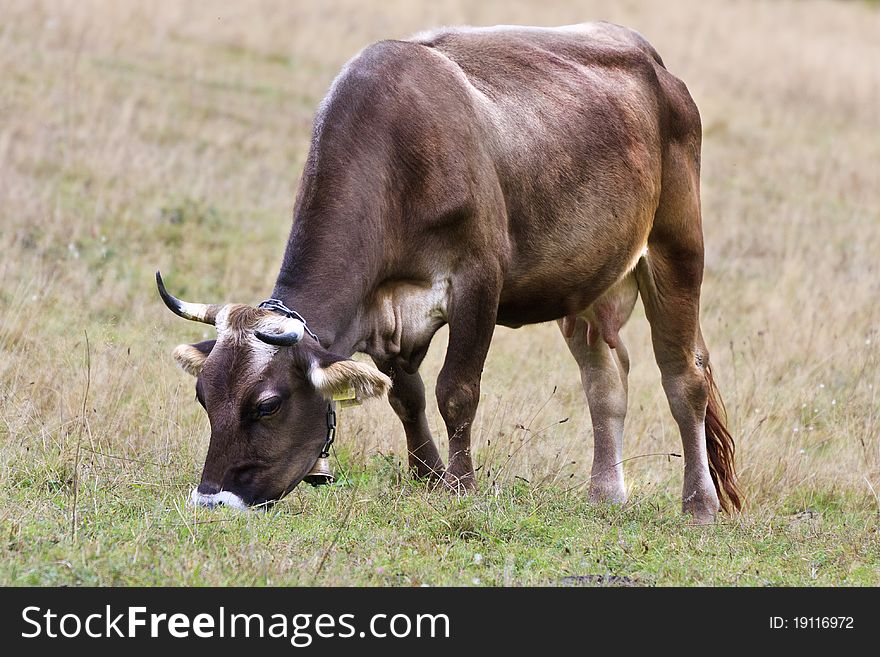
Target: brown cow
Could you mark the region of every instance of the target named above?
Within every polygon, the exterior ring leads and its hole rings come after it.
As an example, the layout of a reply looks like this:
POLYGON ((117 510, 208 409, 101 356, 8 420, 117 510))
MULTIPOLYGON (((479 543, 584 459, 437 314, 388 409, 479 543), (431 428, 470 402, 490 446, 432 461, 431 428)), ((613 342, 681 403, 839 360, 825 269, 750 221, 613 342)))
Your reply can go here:
POLYGON ((621 461, 629 360, 618 332, 642 294, 665 392, 684 444, 683 509, 700 522, 712 521, 718 509, 741 507, 734 469, 734 443, 724 425, 698 317, 703 257, 699 186, 701 130, 699 113, 684 84, 667 70, 657 53, 637 32, 602 22, 557 28, 512 27, 444 29, 400 41, 383 41, 367 47, 344 67, 320 106, 294 210, 294 223, 271 303, 263 306, 186 304, 161 291, 168 306, 182 316, 216 325, 217 341, 177 347, 175 358, 197 378, 197 394, 211 421, 211 441, 195 502, 243 507, 277 500, 299 483, 314 464, 327 437, 327 398, 349 387, 361 398, 385 394, 404 426, 411 469, 419 476, 440 478, 453 489, 475 488, 470 442, 483 366, 496 323, 511 327, 556 320, 580 369, 593 424, 595 447, 590 499, 620 503, 626 498, 621 461), (425 420, 425 390, 418 370, 434 333, 448 323, 449 345, 435 392, 450 440, 445 468, 425 420), (355 351, 370 355, 378 368, 348 359, 355 351))

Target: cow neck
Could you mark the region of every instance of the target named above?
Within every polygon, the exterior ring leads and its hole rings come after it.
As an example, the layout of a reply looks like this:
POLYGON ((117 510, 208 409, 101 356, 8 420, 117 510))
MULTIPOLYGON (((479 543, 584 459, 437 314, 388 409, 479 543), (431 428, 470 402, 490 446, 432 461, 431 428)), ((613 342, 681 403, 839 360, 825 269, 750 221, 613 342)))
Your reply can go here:
POLYGON ((367 261, 345 244, 347 236, 335 236, 331 239, 321 239, 312 233, 307 240, 301 240, 295 228, 289 242, 273 294, 290 308, 301 314, 324 348, 333 353, 345 357, 351 356, 357 344, 362 340, 360 326, 363 315, 363 301, 368 291, 368 283, 372 278, 367 270, 367 261))
POLYGON ((294 209, 294 221, 273 295, 302 315, 325 348, 340 356, 349 357, 364 337, 362 327, 365 301, 373 288, 382 267, 383 249, 378 247, 377 236, 383 235, 382 218, 388 211, 383 202, 383 182, 374 176, 375 163, 358 166, 357 155, 347 146, 350 142, 338 136, 346 133, 346 122, 336 121, 331 136, 320 138, 317 130, 304 169, 294 209), (328 163, 348 162, 346 166, 327 166, 328 163))
POLYGON ((313 294, 309 289, 284 286, 276 286, 273 297, 279 299, 288 307, 301 315, 309 327, 317 336, 322 346, 329 351, 340 356, 349 357, 354 351, 354 345, 360 340, 353 322, 339 321, 343 318, 361 314, 356 310, 351 313, 352 304, 338 298, 327 298, 313 294))

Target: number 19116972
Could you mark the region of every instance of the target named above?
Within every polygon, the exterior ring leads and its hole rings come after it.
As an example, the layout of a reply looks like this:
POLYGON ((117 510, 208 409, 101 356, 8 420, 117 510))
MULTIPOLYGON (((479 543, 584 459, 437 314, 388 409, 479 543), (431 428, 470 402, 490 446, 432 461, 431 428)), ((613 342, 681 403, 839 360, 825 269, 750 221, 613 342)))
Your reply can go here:
POLYGON ((774 616, 770 618, 770 629, 854 629, 854 621, 853 617, 845 616, 801 616, 788 619, 778 616, 774 616))

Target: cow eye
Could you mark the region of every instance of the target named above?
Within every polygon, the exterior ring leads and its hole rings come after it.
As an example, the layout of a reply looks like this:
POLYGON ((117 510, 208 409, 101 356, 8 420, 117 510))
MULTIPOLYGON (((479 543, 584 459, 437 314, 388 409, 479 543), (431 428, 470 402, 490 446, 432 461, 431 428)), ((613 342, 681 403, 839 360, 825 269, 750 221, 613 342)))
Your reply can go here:
POLYGON ((281 405, 281 401, 280 397, 272 397, 259 402, 256 407, 255 413, 258 418, 264 418, 275 414, 279 409, 281 405))

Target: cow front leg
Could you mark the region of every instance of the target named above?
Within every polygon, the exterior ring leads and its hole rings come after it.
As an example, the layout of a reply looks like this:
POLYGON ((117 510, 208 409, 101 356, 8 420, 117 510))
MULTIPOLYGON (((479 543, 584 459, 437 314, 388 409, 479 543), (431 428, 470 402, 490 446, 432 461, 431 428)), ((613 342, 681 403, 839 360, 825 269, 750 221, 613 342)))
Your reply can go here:
POLYGON ((489 283, 484 279, 475 278, 454 288, 449 319, 449 341, 445 361, 437 380, 436 393, 439 409, 445 423, 449 440, 449 451, 446 471, 443 480, 454 491, 468 491, 477 488, 471 452, 471 431, 480 396, 480 383, 483 367, 494 330, 497 313, 499 283, 489 283))
POLYGON ((416 477, 428 479, 439 479, 444 471, 444 465, 430 431, 425 412, 426 407, 425 388, 419 372, 409 373, 386 362, 373 359, 378 368, 392 379, 393 384, 388 396, 390 404, 403 425, 406 437, 409 469, 416 477))

